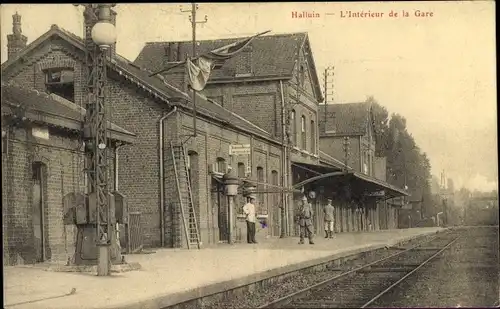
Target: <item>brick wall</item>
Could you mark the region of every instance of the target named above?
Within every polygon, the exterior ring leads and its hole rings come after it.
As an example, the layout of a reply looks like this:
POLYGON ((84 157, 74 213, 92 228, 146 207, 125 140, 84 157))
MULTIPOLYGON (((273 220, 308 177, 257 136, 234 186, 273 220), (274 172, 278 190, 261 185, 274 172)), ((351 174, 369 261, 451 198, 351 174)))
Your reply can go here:
MULTIPOLYGON (((187 151, 198 153, 198 173, 192 181, 198 183, 198 191, 194 192, 200 202, 198 207, 200 214, 200 226, 203 242, 216 243, 219 239, 219 229, 218 214, 219 208, 215 196, 211 191, 212 178, 208 171, 208 165, 216 163, 217 158, 222 158, 236 170, 239 163, 243 163, 247 166, 247 156, 229 156, 229 144, 251 144, 252 152, 250 159, 252 178, 256 179, 257 167, 262 167, 264 171, 264 181, 270 183, 271 173, 276 170, 281 180, 281 148, 258 138, 254 138, 250 136, 205 120, 197 120, 197 137, 189 139, 185 147, 187 151)), ((273 204, 272 194, 263 194, 263 200, 257 202, 257 212, 262 213, 268 213, 273 221, 272 215, 278 205, 273 204)), ((192 115, 181 113, 182 135, 192 134, 192 115)), ((235 214, 242 208, 242 199, 236 199, 235 214)), ((226 207, 225 200, 220 205, 226 207)), ((268 228, 267 234, 271 232, 268 228)))
POLYGON ((209 97, 216 99, 222 98, 221 105, 230 110, 238 114, 276 137, 281 137, 281 95, 279 82, 273 81, 261 81, 263 82, 241 83, 217 84, 210 84, 203 90, 203 94, 209 97))
POLYGON ((81 85, 84 79, 81 62, 83 61, 83 55, 80 51, 61 40, 62 39, 50 39, 38 49, 32 52, 27 54, 23 63, 12 67, 7 71, 2 72, 4 80, 13 80, 22 85, 28 87, 41 91, 45 91, 45 76, 43 70, 50 68, 73 68, 74 72, 75 86, 75 103, 80 106, 83 102, 83 89, 81 85))
MULTIPOLYGON (((74 252, 75 227, 62 225, 62 195, 70 192, 83 185, 83 172, 76 171, 83 168, 83 155, 76 152, 77 139, 67 137, 65 133, 52 135, 49 143, 38 141, 41 145, 26 143, 27 139, 25 130, 16 130, 13 135, 14 141, 9 142, 9 156, 2 156, 2 167, 6 167, 3 176, 8 179, 12 176, 16 184, 10 187, 4 182, 7 187, 2 196, 3 200, 8 201, 9 208, 4 208, 9 214, 8 229, 10 234, 7 238, 8 246, 4 246, 8 252, 6 261, 12 264, 30 262, 33 258, 33 229, 29 213, 28 206, 31 202, 31 164, 38 159, 47 165, 47 189, 47 236, 51 259, 60 260, 67 260, 68 255, 72 256, 74 252)), ((43 70, 50 68, 70 68, 74 69, 75 93, 75 103, 81 106, 83 102, 83 91, 82 52, 58 38, 52 38, 24 58, 23 62, 4 71, 2 78, 7 81, 12 81, 29 88, 45 91, 45 76, 43 70)), ((108 155, 110 162, 109 169, 110 185, 109 189, 113 190, 113 151, 109 151, 108 155)))
MULTIPOLYGON (((159 165, 159 119, 169 110, 163 102, 158 102, 123 78, 109 71, 109 93, 110 107, 109 120, 137 135, 136 145, 122 147, 119 151, 119 191, 127 196, 129 211, 141 211, 144 245, 154 247, 160 246, 160 207, 159 198, 160 194, 159 165)), ((212 195, 210 191, 212 180, 207 171, 209 162, 214 164, 218 156, 224 158, 229 162, 228 149, 229 143, 249 143, 251 139, 248 135, 238 133, 211 122, 198 120, 200 127, 206 126, 206 132, 200 131, 200 135, 195 139, 191 139, 190 143, 196 142, 196 149, 189 149, 199 154, 198 166, 199 182, 195 200, 199 202, 200 224, 203 242, 213 243, 219 240, 217 207, 212 203, 212 195)), ((24 63, 4 73, 6 77, 39 90, 45 90, 43 68, 72 65, 75 73, 75 104, 83 104, 83 89, 82 53, 60 39, 51 39, 38 50, 27 56, 24 63)), ((175 210, 176 197, 171 172, 165 166, 165 240, 167 246, 182 246, 182 240, 177 232, 180 228, 179 215, 175 210)), ((252 156, 252 172, 255 173, 258 165, 265 167, 265 180, 268 180, 273 169, 278 171, 281 180, 280 147, 255 139, 256 149, 252 156)), ((168 142, 178 139, 180 133, 186 135, 192 122, 189 115, 182 116, 178 115, 167 119, 165 123, 165 155, 168 150, 168 142)), ((276 95, 279 87, 274 83, 269 83, 259 88, 249 88, 245 85, 232 85, 231 92, 223 92, 224 104, 232 105, 233 96, 248 93, 251 89, 258 94, 275 96, 276 103, 281 107, 281 102, 276 95)), ((262 109, 260 116, 268 117, 267 123, 271 129, 276 128, 281 129, 281 117, 262 109), (275 119, 279 120, 274 124, 275 119)), ((269 198, 265 197, 262 208, 268 208, 269 198)), ((254 100, 255 104, 259 104, 258 100, 254 100)))
MULTIPOLYGON (((10 181, 2 182, 2 192, 4 224, 4 264, 18 264, 33 263, 35 258, 35 245, 33 223, 33 176, 32 163, 37 162, 44 163, 42 193, 44 197, 44 235, 46 243, 46 256, 48 260, 57 261, 66 261, 74 255, 76 235, 76 225, 63 225, 63 196, 71 192, 83 192, 84 188, 83 159, 83 154, 80 141, 75 136, 71 137, 66 133, 50 129, 50 140, 43 140, 32 137, 30 133, 32 129, 28 126, 24 128, 13 129, 8 142, 8 153, 4 153, 2 157, 2 172, 4 177, 10 181)), ((113 189, 113 154, 111 151, 109 158, 110 189, 113 189)))
MULTIPOLYGON (((324 136, 320 138, 320 149, 327 154, 343 162, 345 157, 344 146, 343 147, 344 137, 324 136)), ((348 165, 358 172, 361 172, 360 164, 359 141, 359 137, 350 137, 349 142, 349 150, 348 165)))
POLYGON ((295 132, 295 141, 294 145, 302 150, 312 153, 319 153, 317 148, 319 138, 318 134, 319 130, 318 113, 318 106, 314 99, 309 95, 307 95, 303 92, 297 93, 296 88, 290 81, 287 85, 288 101, 292 104, 289 109, 295 111, 295 116, 294 121, 290 125, 295 125, 295 131, 291 127, 291 132, 295 132), (305 145, 302 137, 301 126, 302 116, 305 116, 305 145), (311 134, 311 121, 314 121, 315 127, 315 143, 312 143, 311 134), (301 103, 294 103, 298 100, 301 103))
POLYGON ((386 171, 387 164, 386 157, 374 157, 374 177, 380 180, 385 181, 387 180, 386 171))
POLYGON ((110 103, 110 121, 136 134, 136 144, 119 148, 119 187, 121 192, 127 196, 129 211, 136 212, 141 212, 141 223, 143 231, 143 245, 155 247, 160 246, 160 226, 159 197, 160 192, 159 169, 159 130, 158 123, 165 109, 164 105, 158 104, 150 97, 141 92, 128 82, 110 73, 110 79, 108 84, 110 103))

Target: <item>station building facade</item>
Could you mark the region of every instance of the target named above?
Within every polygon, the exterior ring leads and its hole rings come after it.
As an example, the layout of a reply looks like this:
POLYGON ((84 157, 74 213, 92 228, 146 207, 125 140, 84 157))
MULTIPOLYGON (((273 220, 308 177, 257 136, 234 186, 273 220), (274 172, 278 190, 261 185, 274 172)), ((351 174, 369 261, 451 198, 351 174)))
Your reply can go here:
MULTIPOLYGON (((115 185, 127 198, 129 213, 140 214, 142 243, 146 247, 182 247, 184 243, 176 193, 174 174, 171 167, 159 163, 168 160, 170 142, 184 141, 191 178, 193 197, 198 216, 202 244, 208 245, 227 240, 227 202, 224 196, 220 179, 230 165, 243 177, 249 176, 266 181, 271 179, 279 185, 282 172, 281 145, 270 133, 201 94, 197 95, 197 136, 193 137, 192 97, 187 93, 169 84, 162 77, 150 77, 151 72, 140 68, 117 54, 113 54, 108 64, 108 80, 109 120, 136 135, 134 147, 122 147, 116 153, 118 174, 115 185), (229 156, 230 144, 250 144, 252 150, 249 156, 229 156), (160 148, 164 156, 160 159, 160 148)), ((6 81, 21 84, 28 89, 56 94, 81 107, 84 103, 83 71, 85 52, 83 39, 53 24, 47 32, 28 45, 12 53, 9 58, 2 66, 2 75, 6 81), (46 80, 52 76, 60 76, 62 87, 52 87, 46 80)), ((270 222, 277 219, 270 203, 258 205, 260 213, 266 213, 270 222)))
MULTIPOLYGON (((134 145, 116 149, 113 154, 116 173, 113 186, 127 197, 128 213, 139 214, 141 243, 148 247, 183 247, 185 243, 175 182, 176 173, 168 163, 171 143, 183 143, 202 242, 205 246, 228 241, 227 199, 224 195, 221 177, 231 165, 241 179, 248 178, 258 182, 258 212, 268 216, 268 227, 262 233, 268 236, 279 236, 283 225, 286 235, 296 235, 296 211, 301 195, 310 193, 318 214, 316 229, 321 231, 321 206, 327 197, 339 196, 339 220, 348 220, 343 224, 338 224, 338 231, 352 231, 363 228, 347 218, 348 209, 357 209, 351 206, 352 194, 363 196, 387 187, 386 183, 374 181, 373 177, 354 174, 353 169, 335 158, 336 154, 320 151, 318 108, 322 98, 309 42, 306 34, 291 34, 256 38, 247 51, 229 60, 220 70, 216 70, 206 89, 196 97, 197 115, 193 115, 193 97, 182 74, 174 72, 161 76, 150 76, 161 65, 182 60, 171 55, 185 55, 170 44, 148 44, 134 63, 113 52, 108 63, 108 86, 109 120, 136 137, 134 145), (250 155, 238 156, 229 155, 229 145, 250 145, 250 155), (160 49, 167 59, 157 60, 145 51, 152 46, 158 58, 160 49), (282 188, 294 187, 295 193, 284 195, 282 188), (351 184, 354 190, 347 191, 345 183, 351 184), (271 55, 267 52, 276 49, 282 51, 271 55), (285 204, 285 216, 281 216, 281 207, 285 204), (284 196, 289 196, 289 203, 283 203, 284 196)), ((5 80, 21 84, 28 89, 55 94, 81 107, 84 103, 83 70, 85 51, 83 39, 55 25, 29 45, 23 47, 23 37, 19 37, 17 43, 9 41, 12 50, 6 63, 2 64, 2 75, 5 80), (53 87, 48 80, 54 76, 64 85, 53 87)), ((405 194, 396 188, 388 187, 391 194, 405 194)), ((244 202, 241 198, 236 206, 236 215, 244 202)), ((368 205, 360 197, 358 209, 368 205)), ((214 42, 217 47, 228 42, 214 42)), ((206 48, 201 41, 200 53, 206 48)))
MULTIPOLYGON (((2 82, 1 110, 2 120, 2 203, 3 251, 4 265, 27 264, 49 261, 72 261, 75 253, 76 233, 76 226, 66 218, 70 205, 63 202, 64 197, 71 192, 86 192, 86 176, 84 172, 84 153, 82 137, 83 117, 85 111, 75 104, 56 95, 30 89, 21 84, 10 84, 2 82)), ((108 123, 109 153, 109 186, 113 192, 117 174, 114 154, 117 147, 127 147, 136 140, 134 134, 112 123, 108 123)))
MULTIPOLYGON (((343 147, 334 139, 326 139, 319 124, 323 121, 323 115, 319 104, 323 100, 311 47, 307 33, 293 33, 257 37, 240 53, 228 61, 219 70, 214 70, 203 93, 215 102, 266 130, 272 136, 286 145, 282 153, 288 155, 283 162, 282 182, 288 187, 294 186, 295 192, 291 194, 285 209, 286 235, 297 235, 298 231, 296 217, 299 201, 304 194, 314 190, 312 201, 315 205, 317 215, 315 224, 317 231, 322 229, 322 209, 327 197, 337 196, 339 207, 338 219, 348 216, 347 205, 351 197, 347 198, 337 183, 318 185, 316 181, 307 183, 306 187, 295 186, 307 178, 330 172, 342 172, 348 170, 378 183, 376 192, 389 186, 389 191, 396 195, 403 195, 407 193, 385 183, 383 176, 375 178, 375 166, 385 175, 385 168, 375 164, 375 160, 383 160, 374 156, 374 139, 370 132, 360 134, 363 138, 353 138, 348 162, 343 159, 343 153, 338 151, 338 146, 343 147), (362 164, 360 156, 360 146, 371 164, 362 164)), ((190 41, 179 42, 151 42, 146 44, 134 62, 138 66, 156 72, 167 66, 179 63, 192 53, 190 41)), ((351 222, 351 214, 342 225, 340 220, 337 231, 352 231, 380 227, 377 211, 370 211, 371 222, 364 227, 351 222)), ((181 89, 187 89, 188 85, 185 72, 180 67, 162 73, 165 80, 181 89)), ((199 54, 236 42, 242 38, 217 40, 200 40, 198 47, 199 54)), ((260 203, 269 204, 279 200, 283 204, 284 196, 270 200, 274 194, 263 194, 259 196, 260 203)), ((371 182, 358 179, 356 187, 370 186, 371 182)), ((367 120, 369 116, 366 110, 360 116, 367 120)), ((364 120, 363 132, 370 128, 364 120)), ((353 123, 351 130, 357 130, 358 123, 353 123)), ((395 228, 395 225, 381 225, 385 228, 395 228)), ((346 126, 350 125, 350 118, 346 117, 346 126)), ((261 176, 260 180, 265 182, 269 179, 261 176)), ((267 192, 262 186, 261 191, 267 192)))

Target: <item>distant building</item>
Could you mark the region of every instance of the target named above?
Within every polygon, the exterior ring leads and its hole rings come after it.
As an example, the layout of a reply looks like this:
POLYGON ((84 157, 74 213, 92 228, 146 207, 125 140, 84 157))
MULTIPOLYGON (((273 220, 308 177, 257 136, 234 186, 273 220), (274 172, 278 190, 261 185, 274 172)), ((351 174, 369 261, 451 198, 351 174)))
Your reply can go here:
MULTIPOLYGON (((387 190, 383 187, 393 187, 386 182, 386 157, 376 157, 375 150, 376 142, 374 122, 374 118, 372 110, 372 103, 366 102, 361 102, 357 103, 348 103, 328 104, 320 106, 321 131, 320 136, 320 149, 329 155, 347 163, 354 171, 368 176, 378 180, 382 186, 380 192, 387 190)), ((388 203, 380 199, 377 204, 378 209, 373 215, 370 221, 374 223, 374 229, 398 228, 398 220, 400 203, 396 200, 392 200, 388 203)), ((404 194, 400 194, 399 197, 404 196, 404 194)))

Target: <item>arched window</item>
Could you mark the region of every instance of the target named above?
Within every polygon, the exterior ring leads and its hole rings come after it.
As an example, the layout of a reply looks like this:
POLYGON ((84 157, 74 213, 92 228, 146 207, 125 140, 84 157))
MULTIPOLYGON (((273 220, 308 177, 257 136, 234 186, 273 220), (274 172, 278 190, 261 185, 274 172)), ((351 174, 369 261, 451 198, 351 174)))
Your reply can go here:
POLYGON ((258 204, 260 205, 264 205, 264 193, 261 192, 264 191, 264 185, 261 183, 264 183, 264 170, 262 167, 258 166, 257 169, 257 181, 259 182, 257 185, 257 191, 259 192, 257 196, 258 196, 258 204))
POLYGON ((296 126, 296 114, 295 110, 292 110, 290 116, 290 127, 291 141, 293 145, 296 145, 296 131, 297 133, 296 126))
POLYGON ((215 165, 216 172, 222 173, 226 173, 226 162, 224 158, 218 157, 216 161, 216 167, 215 165))
MULTIPOLYGON (((247 176, 246 175, 245 164, 241 162, 240 161, 237 165, 238 171, 237 169, 238 176, 239 178, 243 178, 247 176)), ((246 198, 242 196, 244 195, 239 195, 238 199, 239 203, 239 205, 244 205, 246 202, 246 198)), ((237 207, 237 214, 243 214, 243 208, 241 207, 237 207)))
POLYGON ((199 185, 200 180, 199 165, 199 154, 194 151, 189 151, 188 153, 187 160, 186 164, 187 164, 190 183, 193 200, 193 204, 196 212, 196 219, 199 225, 200 219, 200 214, 199 191, 199 185))
POLYGON ((246 171, 245 170, 245 164, 240 162, 238 164, 238 177, 240 178, 244 178, 245 176, 246 171))
POLYGON ((302 149, 306 150, 306 138, 307 140, 306 131, 306 120, 305 116, 301 116, 301 135, 302 149))
POLYGON ((315 154, 316 152, 316 134, 315 121, 313 120, 311 120, 311 126, 310 130, 311 134, 311 153, 315 154))
POLYGON ((197 153, 193 151, 189 151, 188 154, 186 163, 188 168, 188 171, 191 183, 192 184, 199 181, 197 178, 198 164, 198 155, 197 153))

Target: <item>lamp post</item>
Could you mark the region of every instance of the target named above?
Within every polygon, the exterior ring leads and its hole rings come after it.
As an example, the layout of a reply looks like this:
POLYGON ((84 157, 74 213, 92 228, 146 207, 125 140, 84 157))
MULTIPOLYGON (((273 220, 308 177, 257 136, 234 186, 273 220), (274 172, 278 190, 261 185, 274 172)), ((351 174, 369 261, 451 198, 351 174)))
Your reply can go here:
POLYGON ((86 69, 86 88, 87 95, 86 102, 86 112, 84 128, 84 132, 86 163, 86 170, 89 181, 89 212, 96 215, 90 215, 89 221, 96 226, 95 238, 98 249, 97 276, 110 276, 111 264, 111 246, 113 217, 111 209, 113 202, 109 192, 108 184, 107 133, 106 91, 107 81, 107 60, 111 46, 116 43, 116 31, 112 23, 111 8, 116 4, 84 4, 86 20, 85 25, 86 69))
POLYGON ((228 244, 234 244, 233 237, 233 230, 234 220, 233 216, 234 204, 234 199, 237 194, 239 183, 239 178, 235 175, 233 170, 231 168, 223 177, 225 188, 225 195, 227 196, 228 200, 228 244))

